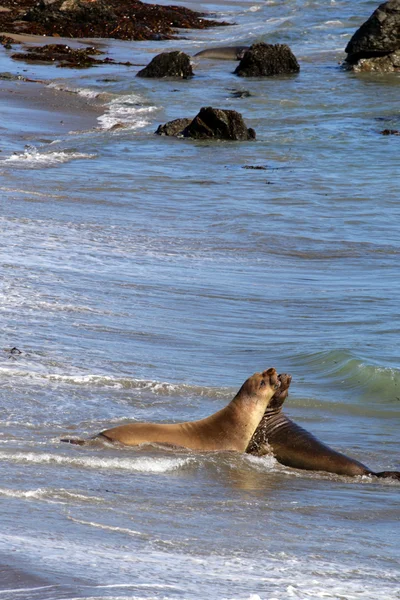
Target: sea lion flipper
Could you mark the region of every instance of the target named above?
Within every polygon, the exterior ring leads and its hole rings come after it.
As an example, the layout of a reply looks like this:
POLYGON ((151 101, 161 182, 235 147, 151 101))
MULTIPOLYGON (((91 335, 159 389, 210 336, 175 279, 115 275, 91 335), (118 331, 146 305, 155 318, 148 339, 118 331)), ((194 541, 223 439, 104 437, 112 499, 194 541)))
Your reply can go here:
POLYGON ((396 471, 384 471, 375 473, 372 474, 380 478, 389 478, 400 481, 400 472, 396 471))

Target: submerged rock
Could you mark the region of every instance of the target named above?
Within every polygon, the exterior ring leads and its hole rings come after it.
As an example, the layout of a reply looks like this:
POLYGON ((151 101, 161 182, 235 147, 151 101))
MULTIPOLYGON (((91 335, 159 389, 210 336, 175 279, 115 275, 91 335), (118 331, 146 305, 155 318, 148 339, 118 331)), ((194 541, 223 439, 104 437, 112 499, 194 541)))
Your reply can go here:
POLYGON ((189 56, 183 52, 179 51, 174 51, 170 52, 164 52, 154 57, 148 65, 137 73, 137 77, 158 78, 171 77, 188 79, 193 76, 193 72, 189 56))
POLYGON ((189 119, 177 119, 159 127, 155 133, 162 135, 169 135, 203 140, 207 139, 224 140, 250 140, 255 139, 256 135, 254 129, 246 127, 242 115, 236 111, 232 110, 226 110, 209 107, 203 107, 193 120, 189 119))
POLYGON ((349 69, 356 71, 392 72, 400 70, 400 0, 391 0, 380 5, 369 18, 355 33, 345 48, 347 55, 345 66, 349 69))
POLYGON ((234 73, 243 77, 258 77, 297 73, 300 69, 298 62, 291 50, 286 44, 278 44, 272 45, 261 42, 252 45, 245 53, 234 73))

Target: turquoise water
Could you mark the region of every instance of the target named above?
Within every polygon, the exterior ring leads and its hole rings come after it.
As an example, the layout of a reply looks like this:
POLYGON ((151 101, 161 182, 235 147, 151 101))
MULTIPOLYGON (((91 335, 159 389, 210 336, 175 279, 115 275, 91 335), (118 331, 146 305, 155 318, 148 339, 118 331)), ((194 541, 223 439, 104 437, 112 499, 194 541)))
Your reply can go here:
MULTIPOLYGON (((232 74, 236 63, 205 60, 194 63, 195 79, 186 82, 137 80, 134 68, 104 66, 80 72, 17 62, 2 50, 0 70, 44 80, 38 103, 3 102, 2 144, 0 153, 2 308, 0 435, 1 506, 0 562, 23 575, 0 585, 6 598, 135 598, 268 600, 293 598, 392 599, 400 597, 398 538, 398 483, 296 471, 279 465, 274 459, 218 454, 210 456, 160 449, 76 448, 59 444, 62 435, 91 435, 107 426, 131 420, 175 421, 201 418, 223 407, 251 373, 273 366, 294 376, 285 413, 329 444, 377 470, 399 469, 399 216, 398 137, 379 135, 384 128, 400 128, 398 106, 399 76, 356 76, 339 69, 349 37, 376 7, 373 2, 240 2, 200 5, 235 23, 234 27, 182 34, 182 39, 166 42, 105 42, 112 57, 143 64, 163 49, 182 49, 192 54, 208 46, 261 41, 288 43, 300 62, 299 76, 243 81, 232 74), (152 134, 160 122, 195 114, 206 105, 239 110, 258 136, 254 143, 210 143, 161 138, 152 134), (81 103, 82 119, 77 130, 67 128, 71 103, 81 103), (234 99, 233 92, 247 90, 252 95, 234 99)), ((39 84, 16 82, 3 85, 27 95, 39 84)))

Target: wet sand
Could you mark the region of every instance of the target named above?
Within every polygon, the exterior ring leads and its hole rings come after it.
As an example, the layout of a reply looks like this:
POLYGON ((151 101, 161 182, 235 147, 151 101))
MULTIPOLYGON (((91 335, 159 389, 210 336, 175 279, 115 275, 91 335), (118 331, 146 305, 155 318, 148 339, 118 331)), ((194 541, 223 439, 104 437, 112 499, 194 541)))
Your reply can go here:
POLYGON ((21 140, 30 140, 37 139, 43 136, 50 136, 54 138, 72 131, 86 131, 97 127, 97 118, 103 111, 102 105, 93 100, 89 100, 76 94, 47 87, 47 83, 36 83, 25 81, 6 80, 1 80, 0 95, 0 104, 3 117, 3 123, 7 124, 3 130, 3 138, 1 147, 4 151, 4 135, 11 134, 21 140))
POLYGON ((19 561, 18 555, 8 557, 0 554, 0 595, 8 600, 19 600, 23 598, 31 600, 53 600, 57 597, 67 598, 71 598, 77 595, 81 586, 86 588, 89 583, 78 578, 73 577, 66 581, 64 577, 53 573, 48 575, 37 574, 43 570, 44 565, 39 563, 35 566, 23 564, 18 565, 19 561))
POLYGON ((27 571, 8 564, 4 564, 3 559, 0 563, 0 592, 12 591, 36 588, 50 585, 49 582, 27 571))
POLYGON ((28 34, 19 34, 11 32, 1 31, 0 36, 4 36, 13 40, 17 44, 39 45, 56 44, 66 44, 74 48, 83 47, 87 45, 96 46, 103 46, 107 43, 103 40, 91 39, 80 39, 60 37, 28 34))

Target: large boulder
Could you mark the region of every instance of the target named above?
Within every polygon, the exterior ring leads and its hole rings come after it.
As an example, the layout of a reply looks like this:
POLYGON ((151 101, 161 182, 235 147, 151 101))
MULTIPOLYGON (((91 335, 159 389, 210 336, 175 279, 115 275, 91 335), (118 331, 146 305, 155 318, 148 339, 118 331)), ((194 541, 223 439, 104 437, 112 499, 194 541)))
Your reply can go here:
POLYGON ((278 44, 272 45, 261 42, 252 45, 245 53, 234 73, 243 77, 261 77, 297 73, 300 69, 298 62, 291 50, 286 44, 278 44))
POLYGON ((137 76, 148 78, 159 78, 170 77, 187 79, 193 76, 193 72, 189 56, 183 52, 179 51, 174 51, 172 52, 164 52, 154 57, 148 65, 137 73, 137 76))
POLYGON ((255 139, 256 135, 254 129, 246 127, 242 115, 236 111, 232 110, 226 110, 209 107, 203 107, 194 119, 177 119, 164 125, 160 125, 155 133, 161 135, 171 135, 177 137, 183 137, 203 140, 207 139, 224 140, 250 140, 255 139))
POLYGON ((254 129, 246 127, 242 115, 236 111, 230 110, 217 109, 210 107, 203 107, 198 114, 188 126, 183 131, 183 136, 195 139, 211 139, 234 140, 246 140, 255 139, 256 135, 254 129))
POLYGON ((364 24, 358 29, 350 40, 345 49, 347 56, 345 63, 347 67, 357 71, 395 71, 399 69, 400 33, 400 0, 390 0, 379 6, 364 24))

